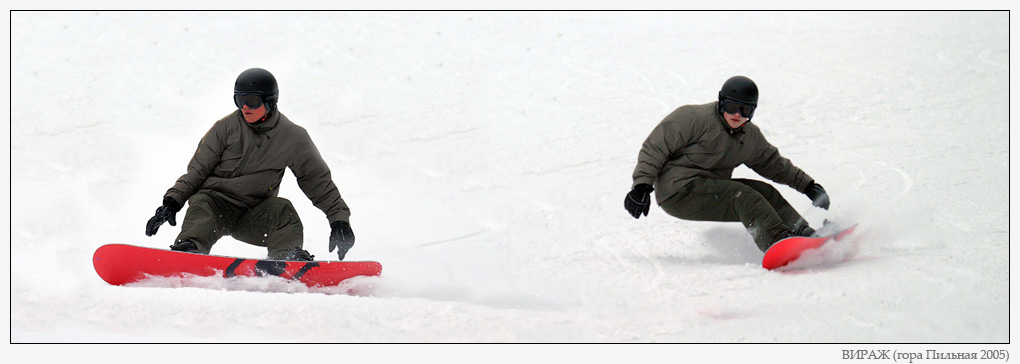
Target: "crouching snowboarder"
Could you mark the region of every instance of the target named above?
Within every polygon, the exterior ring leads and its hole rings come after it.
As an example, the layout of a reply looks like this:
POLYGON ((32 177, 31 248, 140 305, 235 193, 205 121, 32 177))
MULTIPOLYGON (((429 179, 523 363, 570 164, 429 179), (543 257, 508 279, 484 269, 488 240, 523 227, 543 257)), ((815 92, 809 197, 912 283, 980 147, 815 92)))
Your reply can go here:
POLYGON ((679 107, 658 124, 643 143, 633 175, 632 189, 625 198, 625 207, 634 218, 649 214, 650 192, 655 191, 657 202, 664 211, 679 219, 697 221, 741 222, 752 236, 759 249, 765 251, 776 242, 789 236, 810 236, 815 232, 771 184, 755 180, 731 178, 733 170, 743 163, 760 175, 778 183, 785 184, 807 195, 815 206, 828 209, 830 200, 824 189, 803 171, 778 152, 777 148, 767 142, 759 128, 750 122, 757 105, 759 89, 751 79, 739 75, 726 80, 715 103, 679 107))
POLYGON ((243 72, 237 77, 234 88, 234 102, 237 110, 216 122, 201 140, 185 174, 165 193, 162 204, 146 225, 146 235, 152 236, 165 221, 176 227, 176 214, 187 200, 189 206, 179 233, 171 250, 208 254, 217 240, 228 235, 243 242, 267 248, 269 260, 312 260, 313 256, 303 249, 303 226, 294 207, 288 199, 276 197, 286 168, 290 168, 304 194, 327 216, 332 230, 329 239, 329 251, 338 250, 338 258, 342 261, 355 240, 349 221, 350 211, 332 180, 330 171, 305 129, 293 123, 277 109, 278 85, 274 76, 264 69, 252 68, 243 72))

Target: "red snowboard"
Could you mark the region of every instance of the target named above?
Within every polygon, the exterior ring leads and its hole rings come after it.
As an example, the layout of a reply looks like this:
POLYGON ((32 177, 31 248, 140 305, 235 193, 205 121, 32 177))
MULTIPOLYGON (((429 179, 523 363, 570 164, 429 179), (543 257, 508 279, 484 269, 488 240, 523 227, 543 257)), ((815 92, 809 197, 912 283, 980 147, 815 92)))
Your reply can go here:
POLYGON ((182 277, 187 274, 205 277, 218 276, 224 277, 245 276, 251 277, 276 276, 301 282, 310 287, 336 286, 343 280, 357 276, 377 276, 381 274, 381 263, 369 261, 356 262, 338 261, 288 261, 248 259, 189 253, 120 244, 110 244, 99 247, 94 254, 93 263, 96 271, 103 280, 113 285, 120 285, 140 281, 150 277, 182 277))
POLYGON ((822 247, 826 242, 833 241, 839 241, 854 231, 858 224, 853 225, 831 236, 823 237, 792 237, 781 240, 772 245, 766 252, 762 262, 763 268, 770 270, 782 267, 796 260, 806 251, 822 247))

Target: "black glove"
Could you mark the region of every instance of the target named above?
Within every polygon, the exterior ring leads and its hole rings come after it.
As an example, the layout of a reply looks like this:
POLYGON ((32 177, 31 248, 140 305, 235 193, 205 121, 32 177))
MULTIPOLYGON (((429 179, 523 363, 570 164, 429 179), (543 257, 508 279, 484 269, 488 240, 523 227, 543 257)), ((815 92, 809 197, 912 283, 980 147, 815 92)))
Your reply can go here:
POLYGON ((332 230, 329 239, 329 251, 331 252, 335 249, 337 249, 338 259, 342 261, 349 250, 354 245, 355 237, 352 229, 349 223, 345 221, 338 221, 330 224, 332 230))
POLYGON ((819 207, 828 210, 830 203, 829 197, 822 186, 812 181, 806 188, 803 192, 805 194, 811 199, 813 206, 819 207))
POLYGON ((171 226, 176 226, 176 213, 181 210, 182 206, 177 203, 172 197, 165 197, 162 205, 156 211, 154 216, 147 221, 146 230, 146 236, 153 236, 157 232, 159 227, 165 222, 169 222, 171 226))
POLYGON ((650 192, 654 191, 654 188, 648 184, 637 184, 626 196, 624 203, 625 208, 633 217, 637 219, 643 214, 647 216, 650 205, 650 192))

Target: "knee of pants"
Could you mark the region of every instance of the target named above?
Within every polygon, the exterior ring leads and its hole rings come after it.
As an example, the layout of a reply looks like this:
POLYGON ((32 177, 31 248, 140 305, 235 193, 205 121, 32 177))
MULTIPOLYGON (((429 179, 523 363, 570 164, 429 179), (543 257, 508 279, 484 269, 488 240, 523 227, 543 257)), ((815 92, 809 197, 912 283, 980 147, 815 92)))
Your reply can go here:
POLYGON ((768 183, 762 181, 750 179, 734 179, 734 181, 738 182, 744 185, 757 191, 763 195, 768 195, 773 194, 778 192, 774 186, 768 183))
POLYGON ((737 190, 732 194, 732 198, 737 202, 746 204, 751 203, 751 204, 756 203, 759 201, 765 201, 768 199, 763 194, 756 189, 752 188, 748 186, 741 186, 735 189, 737 190))
POLYGON ((737 216, 746 216, 740 220, 744 220, 748 218, 755 219, 754 217, 763 214, 769 215, 777 213, 775 208, 770 202, 766 196, 764 196, 756 190, 749 188, 738 190, 734 193, 732 205, 737 216))
POLYGON ((226 221, 230 218, 224 218, 224 214, 230 213, 217 206, 215 201, 208 195, 204 193, 197 193, 188 199, 188 207, 181 221, 180 231, 175 241, 191 241, 196 244, 203 253, 208 253, 211 247, 221 237, 229 234, 229 228, 226 221))
POLYGON ((271 197, 262 203, 269 205, 265 207, 274 211, 278 211, 277 220, 283 225, 289 225, 296 224, 300 226, 301 224, 300 218, 292 203, 288 199, 277 197, 271 197))
POLYGON ((193 194, 187 201, 189 206, 189 210, 192 208, 197 208, 212 209, 213 202, 211 198, 206 194, 201 192, 193 194))
POLYGON ((287 199, 273 197, 265 200, 243 214, 233 227, 231 234, 234 238, 247 243, 262 246, 275 246, 283 242, 289 244, 294 241, 300 241, 303 227, 296 210, 287 199))

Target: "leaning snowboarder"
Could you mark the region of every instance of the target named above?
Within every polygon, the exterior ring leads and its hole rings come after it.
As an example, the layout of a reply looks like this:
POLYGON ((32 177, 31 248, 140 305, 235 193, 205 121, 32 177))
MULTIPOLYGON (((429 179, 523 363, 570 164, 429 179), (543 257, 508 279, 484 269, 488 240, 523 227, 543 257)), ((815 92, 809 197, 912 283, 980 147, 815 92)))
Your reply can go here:
POLYGON ((338 249, 338 258, 342 261, 355 240, 349 221, 350 211, 332 180, 330 171, 305 129, 293 123, 277 109, 278 85, 274 76, 264 69, 252 68, 241 73, 234 83, 234 102, 237 110, 216 122, 202 139, 184 174, 164 195, 163 202, 146 226, 146 235, 152 236, 165 221, 176 227, 176 214, 187 200, 189 206, 172 250, 208 254, 217 240, 228 235, 243 242, 267 248, 269 260, 312 260, 313 256, 303 249, 303 226, 294 207, 288 199, 277 197, 285 168, 290 168, 302 190, 315 206, 325 213, 330 223, 329 252, 338 249))
POLYGON ((807 195, 815 206, 828 209, 830 200, 824 189, 807 174, 781 155, 775 147, 768 143, 758 127, 750 122, 757 105, 759 91, 751 78, 736 76, 727 80, 720 91, 716 102, 700 105, 688 105, 678 108, 657 125, 643 143, 633 175, 632 189, 625 198, 625 207, 634 218, 649 214, 650 192, 655 191, 658 205, 670 215, 684 220, 701 221, 741 222, 752 236, 759 249, 765 251, 776 242, 789 236, 810 236, 815 232, 771 184, 755 180, 730 178, 734 169, 743 163, 760 175, 778 183, 785 184, 807 195))

